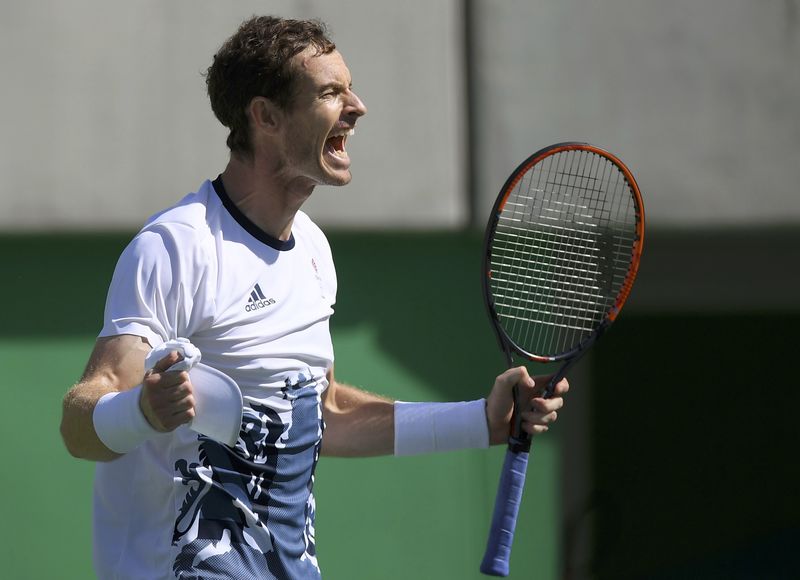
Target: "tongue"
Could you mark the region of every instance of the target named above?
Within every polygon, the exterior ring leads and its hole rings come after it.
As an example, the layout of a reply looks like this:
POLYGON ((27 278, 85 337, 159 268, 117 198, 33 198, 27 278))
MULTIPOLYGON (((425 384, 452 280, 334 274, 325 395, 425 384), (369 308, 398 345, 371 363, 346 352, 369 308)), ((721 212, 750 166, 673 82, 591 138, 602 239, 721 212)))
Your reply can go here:
POLYGON ((343 136, 336 136, 328 139, 328 142, 331 148, 335 151, 340 152, 344 150, 343 136))

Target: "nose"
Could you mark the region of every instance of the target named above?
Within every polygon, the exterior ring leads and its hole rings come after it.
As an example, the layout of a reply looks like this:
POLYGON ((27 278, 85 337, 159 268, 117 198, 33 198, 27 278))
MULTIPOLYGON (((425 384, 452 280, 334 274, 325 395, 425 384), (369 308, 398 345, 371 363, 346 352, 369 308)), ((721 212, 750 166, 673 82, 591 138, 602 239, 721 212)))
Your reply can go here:
POLYGON ((355 92, 354 93, 351 89, 348 94, 347 113, 357 118, 362 116, 367 113, 367 109, 365 105, 355 92))

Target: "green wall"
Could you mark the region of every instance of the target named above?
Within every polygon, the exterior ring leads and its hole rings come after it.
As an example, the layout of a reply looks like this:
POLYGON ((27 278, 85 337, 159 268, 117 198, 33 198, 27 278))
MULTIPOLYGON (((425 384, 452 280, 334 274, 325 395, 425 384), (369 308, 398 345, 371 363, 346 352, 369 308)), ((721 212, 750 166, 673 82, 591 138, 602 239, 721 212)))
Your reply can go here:
MULTIPOLYGON (((569 402, 562 420, 535 447, 512 560, 512 579, 580 578, 560 572, 564 558, 574 558, 568 569, 599 580, 774 579, 797 578, 796 549, 800 544, 800 462, 798 458, 800 391, 795 371, 795 335, 800 323, 800 308, 745 309, 653 314, 640 304, 656 305, 666 286, 672 293, 709 274, 711 264, 732 261, 734 267, 712 287, 722 302, 756 284, 762 295, 790 297, 785 284, 797 284, 788 270, 773 292, 766 274, 773 269, 746 256, 756 239, 762 242, 754 257, 781 256, 800 249, 800 237, 764 233, 726 242, 692 274, 691 262, 679 268, 671 249, 704 247, 686 236, 653 236, 630 306, 581 366, 582 380, 573 382, 576 393, 590 394, 590 410, 585 420, 591 482, 583 514, 561 513, 561 492, 574 476, 567 466, 573 449, 565 444, 569 402), (594 539, 586 554, 575 548, 587 534, 594 539), (675 276, 685 276, 685 286, 671 282, 675 276)), ((21 580, 90 578, 90 509, 92 464, 69 458, 58 435, 61 396, 80 374, 101 322, 104 296, 117 257, 128 235, 0 236, 0 297, 6 306, 0 325, 0 364, 5 402, 0 413, 4 458, 0 479, 0 508, 5 519, 0 538, 0 577, 21 580)), ((484 313, 480 289, 480 236, 476 234, 332 234, 330 238, 338 266, 340 292, 333 328, 339 379, 407 401, 468 399, 482 396, 504 364, 484 313)), ((504 449, 415 458, 321 459, 317 482, 317 541, 323 573, 328 580, 477 578, 504 449)))
MULTIPOLYGON (((0 365, 6 402, 1 411, 0 432, 6 444, 0 487, 5 522, 0 543, 1 577, 18 579, 91 579, 91 532, 90 525, 92 464, 72 459, 64 450, 58 432, 61 396, 80 375, 101 322, 104 296, 117 257, 129 235, 0 236, 0 261, 3 265, 0 296, 7 309, 0 325, 0 365)), ((407 400, 460 400, 483 396, 504 364, 484 315, 480 289, 480 238, 473 234, 338 234, 330 235, 339 274, 339 299, 333 325, 338 378, 376 392, 407 400)), ((329 579, 430 578, 477 578, 504 449, 500 448, 415 458, 321 459, 317 480, 317 545, 324 576, 329 579)), ((512 578, 556 579, 557 575, 558 529, 558 433, 553 433, 536 445, 512 559, 512 578)))

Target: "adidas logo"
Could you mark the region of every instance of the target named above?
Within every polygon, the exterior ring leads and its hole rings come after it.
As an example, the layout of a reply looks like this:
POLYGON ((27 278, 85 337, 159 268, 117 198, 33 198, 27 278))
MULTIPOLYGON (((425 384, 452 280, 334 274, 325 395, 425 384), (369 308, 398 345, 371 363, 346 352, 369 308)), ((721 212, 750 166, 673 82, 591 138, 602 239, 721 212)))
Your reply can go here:
POLYGON ((250 312, 273 305, 277 302, 274 298, 266 298, 259 286, 257 283, 251 293, 245 308, 246 312, 250 312))

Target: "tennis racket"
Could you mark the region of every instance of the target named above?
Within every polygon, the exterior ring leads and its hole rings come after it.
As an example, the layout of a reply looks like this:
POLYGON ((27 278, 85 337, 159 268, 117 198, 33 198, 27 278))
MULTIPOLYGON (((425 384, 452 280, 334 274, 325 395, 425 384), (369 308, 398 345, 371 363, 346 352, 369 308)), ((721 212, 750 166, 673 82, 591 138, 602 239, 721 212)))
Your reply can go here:
MULTIPOLYGON (((556 384, 617 317, 630 291, 637 272, 643 246, 644 216, 641 194, 633 176, 621 160, 603 149, 584 143, 554 144, 530 156, 510 175, 497 198, 486 229, 483 286, 489 315, 510 368, 513 354, 537 362, 562 364, 546 387, 544 397, 551 397, 556 384)), ((521 430, 520 403, 515 392, 515 408, 507 452, 499 484, 486 551, 480 569, 485 574, 507 577, 515 527, 523 490, 531 442, 529 435, 521 430)))

